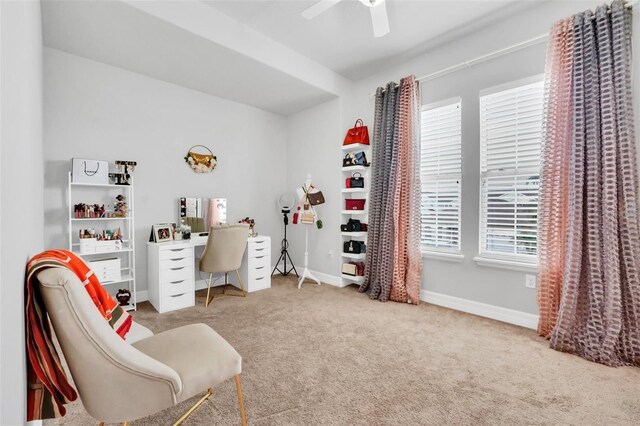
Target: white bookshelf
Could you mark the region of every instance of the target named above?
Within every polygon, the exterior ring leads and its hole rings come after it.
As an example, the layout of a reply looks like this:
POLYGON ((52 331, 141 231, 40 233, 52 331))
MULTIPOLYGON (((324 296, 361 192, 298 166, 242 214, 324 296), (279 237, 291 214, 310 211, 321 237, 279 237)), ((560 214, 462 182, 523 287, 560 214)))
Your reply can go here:
MULTIPOLYGON (((352 166, 350 167, 341 167, 341 173, 342 177, 341 182, 341 224, 347 223, 350 218, 357 219, 364 223, 368 224, 369 193, 371 172, 371 167, 359 166, 352 166), (346 188, 346 179, 355 173, 359 173, 364 179, 364 188, 346 188), (364 210, 346 210, 346 199, 366 199, 364 210)), ((345 263, 352 261, 364 262, 366 258, 366 254, 357 254, 343 253, 344 242, 352 240, 367 242, 367 232, 340 232, 341 237, 340 248, 341 257, 340 268, 345 263)), ((342 146, 342 156, 350 152, 357 152, 364 151, 368 162, 371 162, 371 152, 370 145, 356 144, 342 146)), ((341 282, 343 286, 352 284, 359 285, 364 281, 364 277, 344 275, 340 270, 341 282)))
POLYGON ((113 258, 117 256, 121 259, 121 280, 101 282, 104 288, 115 297, 119 289, 126 288, 131 292, 130 305, 123 307, 127 310, 135 310, 137 305, 136 296, 135 255, 134 193, 133 184, 129 185, 78 183, 72 182, 72 176, 69 172, 68 179, 67 201, 68 207, 68 246, 70 250, 87 261, 105 258, 113 258), (96 253, 80 253, 79 230, 93 227, 97 233, 101 233, 103 229, 113 229, 120 228, 123 234, 122 248, 96 253), (80 203, 87 203, 104 204, 106 213, 112 213, 116 202, 115 197, 120 194, 124 195, 128 206, 127 217, 74 218, 74 205, 80 203))

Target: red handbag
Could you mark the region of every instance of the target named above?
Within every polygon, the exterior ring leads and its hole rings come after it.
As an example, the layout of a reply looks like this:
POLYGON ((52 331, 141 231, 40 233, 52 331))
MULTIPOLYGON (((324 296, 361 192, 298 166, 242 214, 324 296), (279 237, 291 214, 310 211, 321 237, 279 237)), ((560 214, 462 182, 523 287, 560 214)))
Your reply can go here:
POLYGON ((358 144, 370 145, 368 130, 368 126, 364 126, 362 119, 357 119, 355 123, 354 127, 348 130, 344 140, 343 145, 358 144))
POLYGON ((346 206, 346 210, 364 210, 365 204, 366 199, 347 199, 345 200, 346 206))

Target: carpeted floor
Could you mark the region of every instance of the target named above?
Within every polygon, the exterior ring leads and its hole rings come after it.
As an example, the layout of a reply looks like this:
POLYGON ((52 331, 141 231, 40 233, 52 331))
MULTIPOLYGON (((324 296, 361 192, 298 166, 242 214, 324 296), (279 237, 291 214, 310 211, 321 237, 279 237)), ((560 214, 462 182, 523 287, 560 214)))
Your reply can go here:
MULTIPOLYGON (((147 303, 141 304, 133 318, 156 332, 196 322, 207 323, 229 341, 243 357, 243 385, 249 423, 255 425, 511 425, 548 424, 597 425, 640 425, 640 368, 609 368, 549 349, 546 342, 533 331, 426 304, 418 306, 372 301, 352 287, 340 289, 327 285, 306 284, 298 291, 292 279, 274 278, 272 289, 250 294, 246 299, 226 298, 204 307, 204 294, 199 291, 196 307, 160 315, 147 303)), ((191 416, 185 425, 232 425, 240 423, 234 384, 231 380, 214 389, 214 397, 191 416)), ((194 402, 195 398, 156 415, 135 421, 134 425, 169 425, 194 402)), ((67 417, 44 424, 95 424, 78 401, 70 404, 67 417)))

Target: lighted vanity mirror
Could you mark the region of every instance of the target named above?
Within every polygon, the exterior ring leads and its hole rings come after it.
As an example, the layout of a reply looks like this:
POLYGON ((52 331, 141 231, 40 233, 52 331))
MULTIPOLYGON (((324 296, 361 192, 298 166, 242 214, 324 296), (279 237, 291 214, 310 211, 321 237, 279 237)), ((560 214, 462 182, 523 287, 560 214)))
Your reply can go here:
POLYGON ((187 224, 191 227, 191 232, 195 234, 204 232, 208 232, 209 227, 217 224, 226 223, 226 216, 227 202, 226 198, 210 198, 182 197, 179 201, 179 212, 180 222, 187 224))

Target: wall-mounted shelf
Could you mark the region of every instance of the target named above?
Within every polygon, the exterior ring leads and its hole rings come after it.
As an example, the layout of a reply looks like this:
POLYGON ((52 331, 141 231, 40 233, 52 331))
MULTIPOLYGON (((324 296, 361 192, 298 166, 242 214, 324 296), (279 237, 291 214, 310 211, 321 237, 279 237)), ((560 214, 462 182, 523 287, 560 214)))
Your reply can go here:
POLYGON ((365 260, 366 258, 366 254, 358 254, 344 253, 344 252, 340 255, 344 258, 347 258, 357 260, 365 260))
MULTIPOLYGON (((368 210, 345 210, 346 204, 345 200, 356 198, 357 199, 365 199, 367 206, 369 202, 370 174, 371 167, 359 166, 341 167, 341 172, 342 176, 341 181, 341 201, 342 205, 341 216, 341 224, 347 223, 350 218, 357 219, 364 223, 368 223, 368 210), (364 180, 364 188, 345 188, 345 179, 350 177, 355 173, 360 173, 364 180)), ((355 239, 366 242, 367 236, 367 232, 340 232, 340 249, 342 262, 345 263, 352 261, 364 262, 366 259, 366 254, 352 254, 342 252, 343 248, 343 243, 349 239, 355 239)), ((367 159, 371 160, 371 149, 370 145, 358 144, 353 144, 340 147, 343 157, 346 153, 363 151, 367 159)), ((340 270, 342 285, 356 284, 360 284, 364 281, 364 277, 344 275, 340 270)))
POLYGON ((343 152, 366 151, 369 149, 370 145, 361 144, 357 143, 359 144, 352 144, 340 147, 343 152))
POLYGON ((353 276, 342 274, 341 275, 342 280, 346 281, 347 283, 345 284, 351 284, 353 283, 360 284, 364 281, 364 277, 360 276, 353 276))
POLYGON ((341 232, 341 236, 346 237, 354 238, 361 237, 365 237, 367 236, 367 232, 341 232))
POLYGON ((342 167, 341 170, 343 172, 365 172, 371 169, 369 168, 371 167, 359 166, 349 166, 347 167, 342 167))

